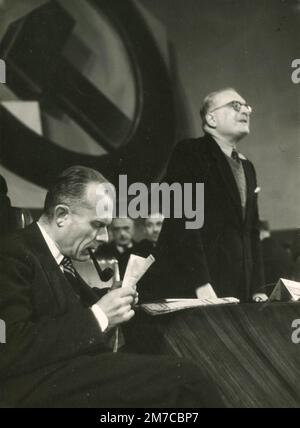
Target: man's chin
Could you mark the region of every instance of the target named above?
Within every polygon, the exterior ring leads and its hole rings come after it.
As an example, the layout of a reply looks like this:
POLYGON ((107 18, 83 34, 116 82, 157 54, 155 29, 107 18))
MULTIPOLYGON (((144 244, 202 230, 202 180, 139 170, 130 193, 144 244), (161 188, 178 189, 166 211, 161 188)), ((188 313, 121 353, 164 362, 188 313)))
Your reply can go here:
POLYGON ((241 130, 240 131, 238 134, 237 140, 239 141, 240 140, 247 136, 250 132, 249 128, 245 128, 241 130))
POLYGON ((242 134, 244 135, 248 135, 250 131, 249 124, 247 123, 243 123, 241 124, 242 126, 240 128, 242 134))

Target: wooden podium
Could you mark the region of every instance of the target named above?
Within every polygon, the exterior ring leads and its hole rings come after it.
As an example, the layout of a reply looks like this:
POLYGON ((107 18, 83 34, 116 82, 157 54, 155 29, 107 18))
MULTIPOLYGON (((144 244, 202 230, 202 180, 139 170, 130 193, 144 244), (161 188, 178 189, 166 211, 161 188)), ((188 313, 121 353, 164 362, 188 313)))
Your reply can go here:
POLYGON ((300 371, 300 344, 293 343, 292 336, 294 330, 292 324, 295 319, 300 319, 300 303, 258 303, 247 304, 212 306, 190 309, 160 316, 150 316, 138 310, 133 321, 127 325, 126 338, 128 350, 142 353, 173 354, 191 359, 216 383, 228 407, 300 407, 300 383, 298 378, 300 371))

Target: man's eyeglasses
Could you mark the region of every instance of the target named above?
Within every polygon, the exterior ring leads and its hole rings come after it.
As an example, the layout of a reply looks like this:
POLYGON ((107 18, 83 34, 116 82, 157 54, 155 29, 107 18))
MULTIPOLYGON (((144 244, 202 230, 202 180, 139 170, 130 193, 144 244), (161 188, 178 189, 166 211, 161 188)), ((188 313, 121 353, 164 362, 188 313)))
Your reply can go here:
POLYGON ((210 113, 215 111, 221 108, 226 107, 228 106, 233 108, 236 112, 240 112, 243 106, 247 109, 249 114, 253 113, 252 112, 252 110, 251 106, 246 103, 242 103, 239 101, 232 101, 225 104, 215 108, 212 110, 210 110, 210 113))

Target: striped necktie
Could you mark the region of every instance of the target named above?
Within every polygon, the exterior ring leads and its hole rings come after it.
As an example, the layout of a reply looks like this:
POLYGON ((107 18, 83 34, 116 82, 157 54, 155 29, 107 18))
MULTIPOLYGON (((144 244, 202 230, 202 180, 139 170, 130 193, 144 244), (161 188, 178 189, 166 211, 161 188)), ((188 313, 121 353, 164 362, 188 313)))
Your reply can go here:
POLYGON ((72 275, 75 279, 77 277, 76 274, 76 272, 71 260, 69 257, 64 256, 64 257, 60 264, 62 266, 64 273, 72 275))

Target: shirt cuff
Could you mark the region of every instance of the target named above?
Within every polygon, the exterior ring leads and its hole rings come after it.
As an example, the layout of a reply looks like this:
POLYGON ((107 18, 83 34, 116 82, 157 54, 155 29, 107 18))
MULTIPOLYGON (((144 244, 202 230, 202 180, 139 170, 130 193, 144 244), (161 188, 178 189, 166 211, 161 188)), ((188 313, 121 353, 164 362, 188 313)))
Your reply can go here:
POLYGON ((94 315, 95 316, 101 330, 104 333, 108 326, 108 319, 106 315, 102 309, 96 304, 94 304, 91 308, 92 311, 94 315))

